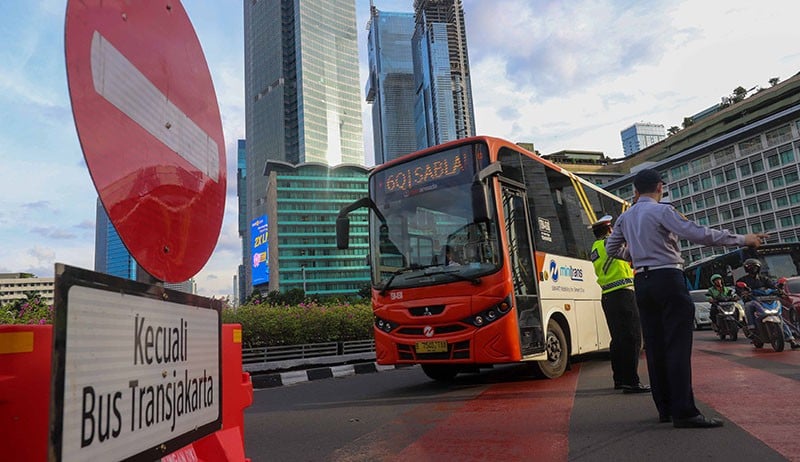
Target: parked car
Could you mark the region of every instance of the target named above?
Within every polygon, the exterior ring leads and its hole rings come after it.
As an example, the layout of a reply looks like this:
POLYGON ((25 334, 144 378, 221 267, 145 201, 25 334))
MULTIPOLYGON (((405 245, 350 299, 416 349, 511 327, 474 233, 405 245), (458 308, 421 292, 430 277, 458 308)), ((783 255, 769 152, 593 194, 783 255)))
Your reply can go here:
POLYGON ((700 290, 694 290, 690 291, 690 294, 695 306, 694 328, 697 330, 704 328, 711 328, 710 309, 711 306, 706 297, 706 289, 702 289, 700 290))

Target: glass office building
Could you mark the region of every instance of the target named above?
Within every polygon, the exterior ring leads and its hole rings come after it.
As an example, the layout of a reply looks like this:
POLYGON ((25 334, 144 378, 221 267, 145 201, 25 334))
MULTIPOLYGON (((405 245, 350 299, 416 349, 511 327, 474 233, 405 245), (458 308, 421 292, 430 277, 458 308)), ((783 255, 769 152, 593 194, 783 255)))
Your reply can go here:
POLYGON ((246 181, 247 173, 246 150, 246 140, 240 139, 237 144, 237 188, 238 220, 237 224, 238 232, 241 242, 241 247, 243 262, 238 268, 234 284, 234 306, 238 306, 247 292, 245 285, 246 283, 246 276, 245 269, 248 265, 249 259, 245 259, 245 256, 249 256, 248 234, 249 228, 249 223, 247 215, 247 186, 246 181))
POLYGON ((318 163, 295 165, 277 161, 268 161, 265 174, 268 181, 267 194, 267 214, 269 225, 268 243, 269 281, 267 287, 258 287, 262 292, 277 290, 283 292, 298 288, 309 294, 328 295, 344 294, 353 295, 360 289, 369 285, 370 279, 366 258, 368 250, 368 214, 366 209, 359 209, 349 215, 351 224, 349 250, 339 250, 336 246, 335 225, 340 209, 358 199, 367 195, 367 168, 356 165, 341 165, 333 167, 318 163))
MULTIPOLYGON (((95 271, 126 279, 148 281, 150 277, 143 269, 139 267, 136 261, 130 253, 110 220, 102 203, 98 197, 96 204, 95 247, 95 271)), ((183 282, 175 283, 163 283, 163 287, 188 293, 196 293, 196 288, 194 278, 183 282)))
POLYGON ((128 251, 110 220, 101 202, 98 197, 96 204, 95 254, 95 271, 123 278, 136 280, 137 268, 137 264, 135 260, 128 251))
MULTIPOLYGON (((614 167, 626 175, 603 186, 607 190, 629 200, 633 197, 632 181, 636 171, 644 167, 657 169, 668 184, 669 195, 665 198, 689 219, 714 228, 728 229, 740 234, 765 232, 770 234, 769 243, 798 242, 800 238, 800 106, 800 74, 776 86, 763 90, 714 114, 668 138, 663 142, 639 152, 614 167)), ((680 245, 685 261, 689 262, 723 253, 729 249, 722 247, 706 247, 681 240, 680 245)))
POLYGON ((621 139, 623 147, 624 155, 626 157, 631 155, 666 138, 666 133, 665 128, 662 124, 642 123, 636 123, 621 132, 621 139))
MULTIPOLYGON (((331 165, 364 163, 364 153, 361 112, 355 5, 354 0, 260 0, 244 2, 245 89, 246 129, 246 196, 247 224, 266 214, 267 178, 262 174, 268 160, 285 162, 292 165, 314 162, 331 165)), ((244 298, 252 291, 252 265, 245 265, 246 271, 244 298)), ((249 230, 246 242, 253 240, 249 230)))
POLYGON ((383 12, 371 5, 371 14, 368 26, 368 45, 369 75, 366 87, 366 101, 372 105, 373 140, 376 166, 414 151, 417 147, 414 123, 414 103, 415 97, 414 74, 411 41, 415 28, 414 15, 410 13, 383 12))
POLYGON ((415 128, 418 150, 449 141, 475 135, 474 114, 463 7, 461 0, 414 0, 415 30, 412 40, 416 96, 415 107, 415 128))

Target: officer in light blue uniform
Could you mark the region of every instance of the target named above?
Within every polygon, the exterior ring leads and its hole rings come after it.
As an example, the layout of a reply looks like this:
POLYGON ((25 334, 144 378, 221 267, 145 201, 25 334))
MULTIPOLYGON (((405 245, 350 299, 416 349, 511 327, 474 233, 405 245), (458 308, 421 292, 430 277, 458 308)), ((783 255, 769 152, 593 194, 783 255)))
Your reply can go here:
POLYGON ((609 256, 620 256, 625 244, 635 269, 634 284, 637 304, 639 309, 653 400, 659 413, 659 422, 672 422, 676 428, 705 428, 723 426, 722 420, 704 417, 695 406, 691 381, 691 358, 693 331, 694 305, 687 288, 683 272, 683 263, 678 244, 679 239, 685 239, 694 243, 709 245, 744 245, 759 247, 766 234, 737 235, 725 230, 718 230, 705 227, 688 220, 668 204, 660 203, 664 193, 664 184, 657 170, 643 169, 634 178, 635 204, 618 218, 613 232, 606 240, 606 249, 609 256))

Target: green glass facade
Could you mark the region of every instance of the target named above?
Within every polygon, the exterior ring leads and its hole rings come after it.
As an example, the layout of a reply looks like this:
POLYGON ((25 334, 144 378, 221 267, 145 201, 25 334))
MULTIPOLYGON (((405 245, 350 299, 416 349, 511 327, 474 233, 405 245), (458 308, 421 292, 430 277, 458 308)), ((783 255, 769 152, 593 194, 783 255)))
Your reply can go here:
MULTIPOLYGON (((253 284, 250 244, 253 238, 249 229, 250 223, 267 213, 267 179, 263 174, 267 161, 278 161, 296 165, 312 162, 331 165, 364 163, 355 5, 355 0, 261 0, 243 2, 244 28, 246 159, 246 221, 248 228, 242 237, 248 247, 244 254, 244 291, 239 295, 244 299, 253 291, 253 284)), ((270 216, 270 233, 282 224, 270 216)), ((279 246, 270 244, 270 252, 276 252, 279 246)))
POLYGON ((269 242, 270 282, 267 288, 257 288, 263 291, 302 289, 307 293, 322 295, 353 294, 369 284, 369 270, 366 260, 368 249, 368 214, 366 209, 357 210, 349 215, 351 223, 350 236, 350 248, 346 250, 337 250, 335 238, 335 223, 340 209, 358 199, 367 195, 367 175, 369 170, 361 166, 347 164, 334 167, 316 163, 309 163, 296 166, 278 161, 268 161, 265 173, 268 181, 266 200, 268 221, 270 225, 269 242))

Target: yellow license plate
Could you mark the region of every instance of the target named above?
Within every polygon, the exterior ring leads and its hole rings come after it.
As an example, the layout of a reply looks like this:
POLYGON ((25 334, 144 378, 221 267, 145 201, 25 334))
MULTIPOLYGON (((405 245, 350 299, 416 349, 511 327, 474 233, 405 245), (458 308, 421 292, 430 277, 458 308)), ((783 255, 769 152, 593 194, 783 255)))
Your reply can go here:
POLYGON ((418 353, 436 353, 447 352, 448 350, 447 341, 428 341, 426 342, 417 342, 415 345, 415 351, 418 353))

